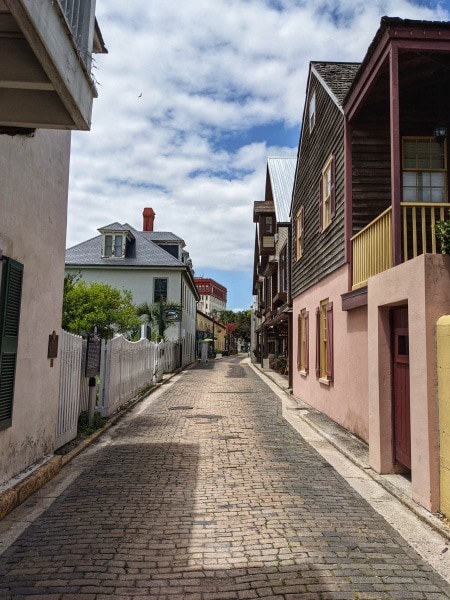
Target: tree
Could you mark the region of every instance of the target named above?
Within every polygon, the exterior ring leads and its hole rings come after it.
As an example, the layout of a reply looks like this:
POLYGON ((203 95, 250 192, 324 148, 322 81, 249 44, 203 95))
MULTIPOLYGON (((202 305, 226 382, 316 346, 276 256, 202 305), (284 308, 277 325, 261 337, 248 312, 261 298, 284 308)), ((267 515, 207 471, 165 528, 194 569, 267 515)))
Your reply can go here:
POLYGON ((141 322, 136 312, 136 308, 133 303, 131 292, 127 290, 120 290, 103 283, 87 283, 78 275, 70 274, 65 277, 62 322, 63 329, 72 333, 87 335, 96 325, 99 336, 103 338, 111 338, 115 334, 120 333, 132 338, 138 332, 141 322))
POLYGON ((251 310, 243 311, 237 311, 225 310, 221 311, 219 320, 226 325, 228 339, 231 346, 234 346, 233 339, 240 339, 249 344, 251 337, 251 310))

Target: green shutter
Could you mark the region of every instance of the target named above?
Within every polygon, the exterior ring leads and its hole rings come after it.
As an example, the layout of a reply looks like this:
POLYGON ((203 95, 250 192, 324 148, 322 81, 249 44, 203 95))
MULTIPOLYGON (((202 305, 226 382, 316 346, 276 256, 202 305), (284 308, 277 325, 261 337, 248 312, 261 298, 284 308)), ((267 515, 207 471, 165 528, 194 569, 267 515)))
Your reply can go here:
POLYGON ((19 326, 23 272, 23 265, 9 258, 3 258, 2 279, 0 285, 0 430, 12 426, 12 414, 16 365, 19 326))

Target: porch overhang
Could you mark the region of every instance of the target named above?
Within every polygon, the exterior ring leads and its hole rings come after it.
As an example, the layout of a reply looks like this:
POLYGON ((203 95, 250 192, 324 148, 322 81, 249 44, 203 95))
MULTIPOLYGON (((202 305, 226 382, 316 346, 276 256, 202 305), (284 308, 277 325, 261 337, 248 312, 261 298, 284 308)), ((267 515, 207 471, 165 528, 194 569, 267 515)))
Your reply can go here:
POLYGON ((59 1, 37 0, 0 0, 0 126, 19 128, 40 128, 82 130, 90 130, 93 99, 98 94, 90 72, 92 52, 107 53, 95 18, 95 0, 84 0, 89 3, 84 5, 86 18, 81 25, 89 44, 85 52, 81 53, 59 1))

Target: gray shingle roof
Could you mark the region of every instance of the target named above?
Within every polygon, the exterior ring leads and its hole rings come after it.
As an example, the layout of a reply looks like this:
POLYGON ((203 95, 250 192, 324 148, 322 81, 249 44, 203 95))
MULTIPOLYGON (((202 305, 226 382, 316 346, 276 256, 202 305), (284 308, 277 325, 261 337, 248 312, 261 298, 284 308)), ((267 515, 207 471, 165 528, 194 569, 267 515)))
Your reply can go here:
POLYGON ((130 231, 135 239, 129 244, 126 257, 122 258, 109 257, 103 259, 101 255, 102 247, 102 235, 98 236, 67 249, 66 254, 66 266, 96 266, 107 267, 111 266, 156 267, 172 268, 177 267, 185 267, 182 261, 174 257, 150 239, 148 233, 160 233, 162 241, 170 241, 184 244, 183 240, 173 234, 166 232, 139 232, 127 224, 123 225, 115 223, 110 226, 103 227, 98 230, 113 230, 130 231))
POLYGON ((267 163, 268 175, 270 180, 275 208, 276 218, 278 223, 290 222, 290 210, 297 158, 287 157, 269 157, 267 163))
POLYGON ((342 107, 345 97, 352 84, 361 63, 315 62, 311 62, 311 69, 317 73, 337 100, 340 106, 342 107))
POLYGON ((109 225, 107 225, 98 229, 98 231, 130 231, 130 230, 129 226, 123 225, 117 222, 116 222, 109 225))

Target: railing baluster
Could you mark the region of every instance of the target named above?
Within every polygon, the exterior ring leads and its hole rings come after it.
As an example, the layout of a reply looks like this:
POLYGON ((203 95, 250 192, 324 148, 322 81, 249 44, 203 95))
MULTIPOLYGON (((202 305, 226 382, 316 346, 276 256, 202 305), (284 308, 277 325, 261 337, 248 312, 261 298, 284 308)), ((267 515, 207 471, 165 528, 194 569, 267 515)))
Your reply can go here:
POLYGON ((421 224, 422 246, 422 254, 425 254, 427 250, 426 221, 426 213, 425 208, 423 205, 421 208, 421 224))
POLYGON ((436 244, 435 225, 436 222, 435 217, 435 208, 434 206, 431 210, 431 237, 432 253, 436 253, 436 244))

